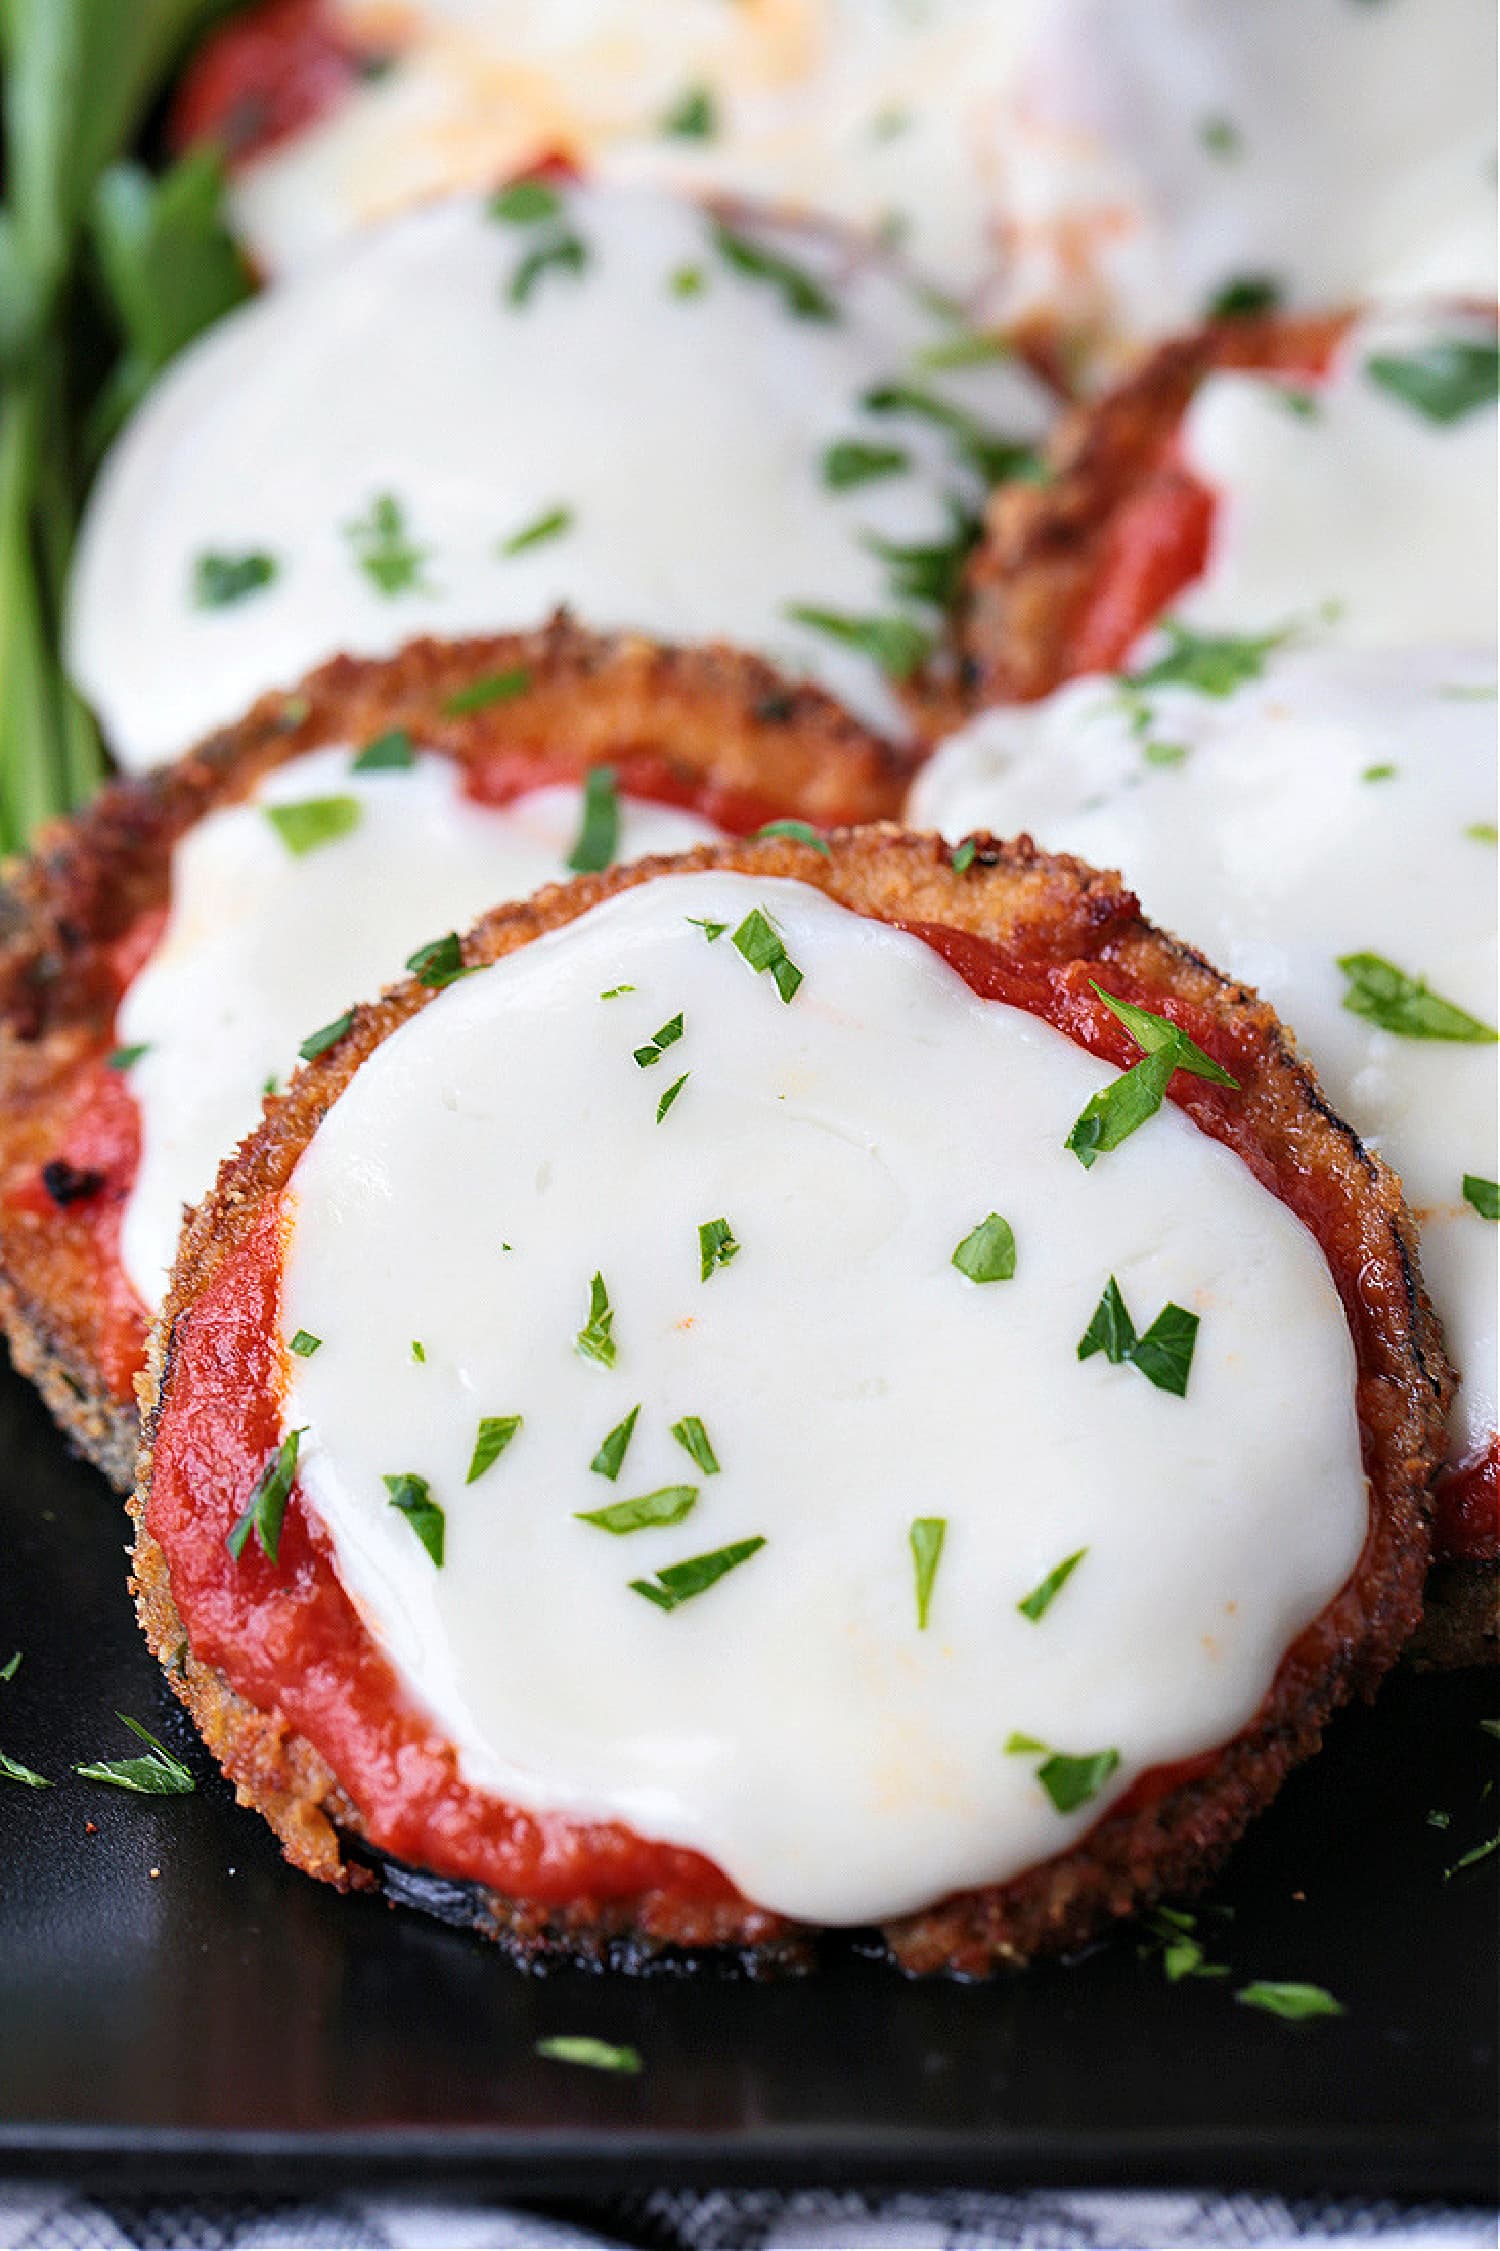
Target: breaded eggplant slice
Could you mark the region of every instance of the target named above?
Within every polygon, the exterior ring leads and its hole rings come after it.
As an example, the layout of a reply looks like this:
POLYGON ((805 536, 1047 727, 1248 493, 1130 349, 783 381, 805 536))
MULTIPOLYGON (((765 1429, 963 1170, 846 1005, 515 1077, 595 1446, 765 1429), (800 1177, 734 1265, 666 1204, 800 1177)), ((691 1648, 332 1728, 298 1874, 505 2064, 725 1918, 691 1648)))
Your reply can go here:
MULTIPOLYGON (((1233 1147, 1318 1236, 1346 1306, 1357 1367, 1357 1407, 1371 1506, 1363 1554, 1342 1589, 1285 1653, 1270 1691, 1250 1725, 1205 1760, 1146 1776, 1071 1849, 998 1886, 966 1892, 883 1928, 887 1956, 906 1972, 976 1975, 1083 1942, 1110 1920, 1205 1882, 1293 1765, 1314 1752, 1329 1714, 1354 1696, 1370 1696, 1418 1621, 1428 1550, 1428 1500, 1453 1382, 1417 1270, 1414 1226, 1395 1177, 1334 1113, 1271 1010, 1141 917, 1135 897, 1116 876, 1039 852, 1030 841, 981 839, 962 873, 941 841, 883 826, 834 834, 827 854, 782 838, 724 845, 580 879, 492 913, 463 942, 466 962, 487 965, 654 876, 707 869, 795 879, 864 916, 972 937, 1000 951, 1017 1001, 1044 1011, 1078 1043, 1124 1068, 1137 1052, 1092 993, 1090 978, 1122 979, 1231 1059, 1241 1090, 1230 1099, 1179 1073, 1173 1093, 1204 1130, 1233 1147)), ((195 1654, 152 1523, 153 1455, 185 1323, 282 1191, 325 1112, 376 1047, 432 997, 411 982, 358 1009, 348 1032, 275 1100, 186 1226, 167 1301, 152 1336, 134 1517, 133 1589, 147 1641, 245 1804, 265 1816, 293 1865, 343 1889, 383 1883, 392 1894, 466 1922, 531 1963, 557 1957, 636 1964, 663 1951, 729 1946, 770 1967, 802 1959, 815 1934, 745 1903, 686 1907, 663 1893, 548 1910, 450 1879, 381 1867, 356 1807, 320 1755, 274 1710, 259 1709, 195 1654)))
MULTIPOLYGON (((723 648, 670 649, 636 637, 594 637, 560 617, 540 632, 450 643, 418 641, 387 661, 332 660, 289 694, 264 697, 241 723, 212 737, 173 766, 108 786, 82 814, 44 830, 31 857, 8 868, 0 885, 0 1320, 16 1367, 35 1382, 64 1431, 122 1492, 131 1488, 137 1439, 134 1381, 144 1354, 144 1321, 111 1244, 135 1162, 127 1147, 84 1149, 68 1136, 84 1082, 98 1083, 120 994, 148 950, 168 903, 173 847, 207 813, 244 796, 272 769, 325 744, 368 742, 392 729, 491 777, 496 790, 568 781, 605 762, 642 795, 680 801, 738 833, 781 815, 825 825, 885 817, 897 808, 907 775, 895 754, 814 687, 791 684, 758 659, 723 648)), ((119 1087, 127 1143, 134 1105, 119 1087)))
POLYGON ((1324 370, 1348 326, 1348 315, 1225 321, 1160 346, 1123 384, 1067 417, 1051 445, 1051 475, 1045 483, 1002 486, 989 502, 984 533, 966 568, 953 628, 968 707, 1040 698, 1076 675, 1117 668, 1131 645, 1205 564, 1213 499, 1175 457, 1177 434, 1187 407, 1203 379, 1223 369, 1314 376, 1324 370))

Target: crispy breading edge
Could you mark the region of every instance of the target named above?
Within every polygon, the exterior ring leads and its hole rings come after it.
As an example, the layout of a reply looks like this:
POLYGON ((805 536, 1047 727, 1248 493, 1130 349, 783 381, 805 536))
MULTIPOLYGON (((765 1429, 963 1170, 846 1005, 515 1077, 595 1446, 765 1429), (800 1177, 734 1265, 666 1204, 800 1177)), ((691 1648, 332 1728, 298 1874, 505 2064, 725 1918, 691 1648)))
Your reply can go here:
MULTIPOLYGON (((761 798, 785 814, 824 824, 893 815, 909 778, 908 762, 814 687, 789 682, 760 659, 724 647, 670 648, 633 635, 603 637, 583 631, 561 613, 540 631, 450 642, 418 640, 386 660, 333 659, 291 691, 264 696, 242 721, 213 735, 175 765, 109 785, 80 816, 47 827, 29 858, 11 865, 0 880, 0 1180, 54 1152, 75 1074, 106 1039, 114 995, 103 952, 142 911, 167 904, 171 850, 187 828, 219 805, 244 795, 270 769, 329 741, 363 742, 402 727, 418 742, 471 764, 503 751, 544 759, 562 780, 609 759, 643 751, 663 756, 680 774, 761 798), (444 713, 444 702, 480 678, 525 672, 528 689, 469 713, 444 713)), ((74 1445, 123 1491, 130 1490, 137 1439, 135 1411, 112 1397, 89 1341, 93 1267, 80 1223, 0 1208, 0 1319, 17 1369, 32 1380, 74 1445)))
MULTIPOLYGON (((1286 1666, 1254 1724, 1224 1749, 1213 1772, 1137 1810, 1107 1814, 1078 1847, 1004 1885, 973 1891, 892 1924, 883 1933, 890 1958, 906 1971, 983 1976, 1000 1964, 1083 1943, 1103 1922, 1205 1881, 1290 1768, 1316 1748, 1329 1713, 1357 1694, 1371 1694, 1418 1620, 1428 1551, 1427 1505, 1454 1381, 1417 1268, 1414 1225, 1394 1176, 1331 1110, 1270 1009, 1143 919, 1120 879, 1036 850, 1029 840, 981 840, 969 871, 956 876, 944 842, 886 826, 833 836, 829 856, 783 840, 702 850, 553 887, 485 918, 464 942, 466 961, 486 964, 658 873, 720 868, 811 883, 850 908, 894 920, 941 923, 1003 941, 1027 933, 1053 960, 1116 964, 1150 988, 1211 1008, 1255 1061, 1241 1084, 1261 1148, 1317 1170, 1359 1241, 1357 1269, 1370 1302, 1400 1304, 1370 1327, 1358 1378, 1372 1474, 1371 1532, 1357 1570, 1325 1613, 1332 1653, 1320 1667, 1286 1666)), ((337 1884, 369 1881, 368 1853, 342 1854, 340 1829, 358 1838, 359 1819, 316 1754, 192 1657, 173 1601, 166 1559, 144 1524, 154 1441, 179 1321, 287 1178, 316 1123, 372 1049, 432 997, 412 981, 357 1010, 351 1030, 277 1099, 189 1222, 142 1386, 145 1415, 136 1494, 133 1590, 147 1638, 206 1739, 246 1802, 265 1814, 294 1864, 337 1884)), ((755 1909, 718 1908, 683 1916, 657 1897, 550 1913, 468 1886, 469 1921, 526 1960, 556 1954, 637 1962, 662 1947, 732 1945, 777 1959, 798 1933, 755 1909)))

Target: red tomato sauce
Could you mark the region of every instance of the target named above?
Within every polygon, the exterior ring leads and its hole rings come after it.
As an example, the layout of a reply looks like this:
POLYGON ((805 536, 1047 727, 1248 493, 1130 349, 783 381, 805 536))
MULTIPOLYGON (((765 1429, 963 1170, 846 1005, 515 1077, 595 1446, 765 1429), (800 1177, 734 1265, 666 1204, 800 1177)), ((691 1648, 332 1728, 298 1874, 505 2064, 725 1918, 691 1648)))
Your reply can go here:
POLYGON ((178 150, 203 141, 216 143, 232 166, 244 163, 292 137, 332 109, 371 63, 341 37, 325 0, 261 0, 202 44, 181 79, 169 122, 169 139, 178 150))
POLYGON ((1479 1562, 1500 1560, 1500 1480, 1497 1476, 1497 1460, 1500 1456, 1500 1437, 1492 1437, 1488 1451, 1473 1461, 1449 1471, 1439 1483, 1435 1500, 1434 1551, 1438 1558, 1479 1562))
MULTIPOLYGON (((159 1423, 146 1523, 169 1564, 173 1594, 194 1651, 260 1709, 278 1712, 322 1754, 358 1807, 370 1841, 401 1859, 541 1904, 632 1896, 645 1890, 693 1902, 737 1897, 726 1875, 695 1853, 642 1840, 620 1825, 525 1812, 462 1783, 453 1752, 413 1704, 341 1589, 327 1538, 298 1488, 290 1499, 276 1568, 250 1543, 237 1565, 224 1544, 259 1474, 282 1438, 279 1294, 285 1235, 274 1200, 177 1325, 172 1387, 159 1423)), ((1050 1020, 1081 1045, 1123 1066, 1138 1052, 1089 987, 1090 965, 1006 952, 992 943, 933 924, 906 925, 942 955, 982 997, 1004 1000, 1050 1020)), ((1232 1093, 1179 1073, 1171 1094, 1202 1128, 1252 1162, 1256 1175, 1302 1215, 1325 1249, 1358 1333, 1360 1297, 1341 1244, 1335 1209, 1312 1182, 1278 1176, 1249 1138, 1232 1093)), ((1240 1055, 1235 1040, 1207 1015, 1114 974, 1120 995, 1165 1012, 1232 1072, 1240 1055)), ((1132 1809, 1212 1770, 1213 1752, 1143 1774, 1118 1804, 1132 1809)), ((1283 1659, 1284 1667, 1310 1663, 1319 1651, 1317 1620, 1283 1659)))
MULTIPOLYGON (((659 753, 643 749, 625 751, 606 761, 615 774, 618 791, 623 797, 686 809, 738 837, 750 836, 778 815, 778 808, 770 802, 706 776, 689 774, 659 753)), ((581 785, 586 773, 582 767, 572 776, 560 776, 556 759, 528 749, 498 750, 464 767, 464 790, 473 801, 496 810, 535 790, 566 780, 581 785)))

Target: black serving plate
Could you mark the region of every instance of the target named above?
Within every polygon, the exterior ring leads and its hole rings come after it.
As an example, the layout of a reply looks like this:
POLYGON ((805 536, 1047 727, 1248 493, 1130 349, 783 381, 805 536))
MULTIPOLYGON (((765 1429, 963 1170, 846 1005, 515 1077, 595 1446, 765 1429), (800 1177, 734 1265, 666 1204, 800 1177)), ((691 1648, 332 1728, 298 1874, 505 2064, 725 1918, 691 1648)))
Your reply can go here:
POLYGON ((95 1475, 70 1459, 27 1388, 0 1371, 0 1665, 19 1646, 24 1663, 0 1693, 0 1748, 57 1780, 47 1793, 0 1783, 0 2172, 66 2177, 124 2191, 186 2187, 303 2193, 353 2178, 538 2194, 683 2182, 1149 2183, 1487 2198, 1495 2193, 1496 1855, 1444 1881, 1444 1870, 1497 1825, 1500 1746, 1477 1723, 1500 1706, 1500 1677, 1396 1678, 1373 1710, 1347 1715, 1245 1843, 1214 1900, 1234 1913, 1211 1930, 1236 1977, 1169 1985, 1127 1932, 1072 1965, 1048 1964, 984 1987, 904 1982, 850 1948, 813 1980, 766 1985, 714 1974, 645 1979, 522 1974, 477 1940, 369 1898, 344 1900, 285 1868, 259 1819, 238 1810, 162 1684, 137 1634, 124 1588, 124 1515, 95 1475), (72 1777, 73 1764, 134 1749, 114 1713, 132 1713, 184 1755, 199 1780, 194 1797, 134 1798, 72 1777), (1289 2025, 1235 2004, 1233 1985, 1251 1977, 1316 1981, 1344 2001, 1342 2019, 1289 2025), (646 2068, 632 2080, 539 2060, 537 2039, 581 2031, 638 2047, 646 2068))

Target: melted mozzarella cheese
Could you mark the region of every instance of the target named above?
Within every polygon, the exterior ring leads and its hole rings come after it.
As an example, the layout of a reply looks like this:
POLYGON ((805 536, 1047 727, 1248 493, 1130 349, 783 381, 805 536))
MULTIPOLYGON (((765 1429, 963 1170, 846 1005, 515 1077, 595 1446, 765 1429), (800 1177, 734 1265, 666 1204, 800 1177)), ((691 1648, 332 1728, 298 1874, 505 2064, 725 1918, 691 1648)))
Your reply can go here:
MULTIPOLYGON (((583 796, 573 787, 541 788, 500 809, 482 806, 465 796, 458 768, 442 755, 421 756, 409 769, 355 773, 348 749, 328 748, 294 759, 269 774, 247 800, 215 810, 186 833, 173 854, 170 913, 162 939, 123 997, 115 1025, 120 1044, 146 1050, 129 1070, 141 1127, 140 1161, 123 1216, 120 1259, 147 1309, 160 1305, 184 1211, 211 1187, 219 1162, 257 1121, 267 1083, 291 1077, 301 1042, 350 1005, 400 978, 407 955, 500 902, 567 875, 565 860, 579 832, 583 796), (266 810, 336 796, 358 808, 355 827, 299 857, 283 841, 266 810)), ((720 833, 701 819, 673 808, 624 799, 619 846, 624 857, 683 850, 720 833)))
POLYGON ((314 1359, 289 1361, 286 1424, 305 1428, 300 1475, 366 1626, 457 1749, 466 1778, 514 1803, 624 1821, 644 1836, 704 1851, 761 1905, 837 1925, 882 1918, 1011 1874, 1068 1846, 1144 1768, 1219 1745, 1256 1712, 1287 1644, 1340 1587, 1360 1552, 1367 1521, 1347 1325, 1315 1240, 1237 1159, 1171 1108, 1087 1173, 1062 1144, 1074 1117, 1112 1073, 1041 1020, 979 998, 920 940, 846 911, 807 886, 706 872, 653 879, 447 991, 381 1045, 326 1115, 291 1177, 281 1323, 324 1340, 314 1359), (1202 1316, 1186 1397, 1076 1350, 1112 1271, 1142 1327, 1170 1300, 1202 1316), (1074 1754, 1119 1750, 1108 1792, 1068 1816, 1055 1809, 1012 1732, 1074 1754), (706 1591, 664 1613, 630 1581, 755 1537, 767 1544, 706 1591), (762 907, 804 978, 792 1001, 690 917, 734 928, 762 907), (698 1489, 683 1522, 614 1536, 578 1516, 674 1484, 698 1489), (1014 1228, 1015 1277, 978 1285, 952 1265, 953 1248, 993 1209, 1014 1228), (416 1473, 445 1513, 446 1561, 436 1569, 382 1481, 416 1473), (918 1631, 909 1530, 921 1516, 947 1521, 927 1631, 918 1631), (520 1434, 475 1484, 465 1482, 480 1417, 522 1416, 520 1434), (598 1272, 612 1313, 613 1366, 575 1349, 598 1272), (1066 1554, 1088 1552, 1039 1624, 1016 1606, 1066 1554), (599 1442, 638 1404, 639 1417, 617 1481, 590 1471, 599 1442), (699 1417, 721 1468, 706 1476, 670 1434, 683 1416, 699 1417), (703 1280, 699 1227, 721 1217, 740 1247, 703 1280), (679 1015, 682 1036, 646 1068, 632 1052, 679 1015), (660 1095, 683 1072, 687 1083, 659 1123, 660 1095))
MULTIPOLYGON (((1005 436, 1035 437, 1047 418, 1040 388, 1009 363, 942 374, 923 369, 920 354, 953 330, 893 269, 829 237, 784 233, 756 238, 818 279, 831 317, 798 317, 776 282, 732 267, 700 208, 644 192, 574 189, 556 217, 524 225, 490 217, 481 202, 455 201, 395 222, 334 266, 266 295, 221 324, 170 370, 107 463, 86 518, 73 589, 70 643, 74 670, 126 765, 154 763, 338 649, 383 653, 423 631, 453 634, 535 624, 564 603, 588 626, 747 646, 817 680, 876 726, 900 731, 900 711, 884 673, 859 647, 789 616, 792 604, 859 618, 900 612, 899 572, 871 543, 950 540, 954 500, 975 507, 981 489, 951 430, 921 416, 865 410, 871 387, 912 380, 1005 436), (276 577, 225 607, 194 606, 195 568, 205 554, 270 556, 276 577), (906 468, 845 490, 827 486, 824 450, 842 439, 900 448, 906 468), (581 244, 582 270, 552 266, 520 304, 510 294, 525 259, 569 235, 581 244), (508 552, 506 543, 545 524, 551 530, 508 552)), ((930 629, 935 612, 906 608, 930 629)))
POLYGON ((1150 728, 1143 734, 1113 681, 1084 679, 1033 708, 988 714, 942 748, 915 787, 908 818, 949 835, 1028 830, 1044 845, 1125 870, 1150 917, 1190 938, 1223 967, 1258 988, 1293 1029, 1334 1103, 1399 1172, 1422 1225, 1422 1267, 1463 1379, 1450 1437, 1456 1460, 1482 1452, 1496 1426, 1496 1227, 1463 1200, 1463 1175, 1496 1178, 1496 1047, 1399 1036, 1346 1009, 1340 957, 1377 953, 1490 1027, 1496 1023, 1494 663, 1466 653, 1304 651, 1281 654, 1258 680, 1221 699, 1176 686, 1150 692, 1150 728), (1145 741, 1183 753, 1178 763, 1151 763, 1145 741))
POLYGON ((1180 617, 1201 628, 1254 633, 1320 617, 1325 633, 1357 645, 1484 644, 1493 637, 1497 606, 1495 497, 1499 418, 1492 398, 1451 422, 1434 421, 1371 374, 1371 368, 1425 363, 1452 343, 1494 347, 1494 323, 1429 308, 1385 311, 1354 326, 1327 380, 1314 388, 1238 373, 1216 373, 1200 387, 1184 419, 1183 459, 1219 498, 1208 570, 1176 607, 1180 617))

